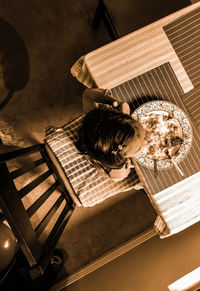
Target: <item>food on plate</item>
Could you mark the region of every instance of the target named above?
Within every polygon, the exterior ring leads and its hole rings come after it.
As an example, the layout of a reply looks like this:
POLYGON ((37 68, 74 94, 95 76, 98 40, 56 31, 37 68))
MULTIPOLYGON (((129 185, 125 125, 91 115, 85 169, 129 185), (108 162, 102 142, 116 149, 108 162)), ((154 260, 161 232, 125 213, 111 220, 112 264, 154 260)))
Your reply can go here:
POLYGON ((179 151, 180 147, 184 140, 182 128, 178 120, 173 113, 169 113, 161 111, 159 112, 154 112, 147 114, 143 116, 139 116, 138 118, 143 127, 145 131, 145 144, 142 153, 149 158, 155 160, 166 159, 168 158, 167 151, 170 156, 179 155, 179 151))

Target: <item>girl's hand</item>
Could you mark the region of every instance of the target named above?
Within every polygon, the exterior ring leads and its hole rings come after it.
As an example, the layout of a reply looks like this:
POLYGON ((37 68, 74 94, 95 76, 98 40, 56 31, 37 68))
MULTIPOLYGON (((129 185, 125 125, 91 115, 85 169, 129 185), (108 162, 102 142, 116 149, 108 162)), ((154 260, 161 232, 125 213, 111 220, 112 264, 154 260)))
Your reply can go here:
POLYGON ((126 114, 130 115, 130 108, 128 103, 118 101, 114 101, 113 103, 113 107, 117 107, 120 111, 126 114))
POLYGON ((112 105, 115 108, 126 114, 130 114, 130 108, 128 104, 127 103, 116 100, 112 95, 111 90, 107 89, 97 88, 87 88, 83 93, 83 109, 86 113, 90 111, 95 108, 98 108, 98 103, 103 103, 112 105))
POLYGON ((105 93, 105 97, 107 97, 112 102, 112 106, 119 109, 122 112, 126 114, 130 114, 130 108, 128 103, 119 101, 114 98, 111 94, 111 90, 106 90, 105 93))

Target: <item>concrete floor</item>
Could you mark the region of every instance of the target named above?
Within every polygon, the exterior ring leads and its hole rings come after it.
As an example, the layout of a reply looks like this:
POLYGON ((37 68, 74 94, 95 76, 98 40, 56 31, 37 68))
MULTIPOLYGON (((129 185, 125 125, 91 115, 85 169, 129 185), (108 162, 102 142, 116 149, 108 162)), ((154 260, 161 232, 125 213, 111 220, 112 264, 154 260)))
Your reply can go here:
MULTIPOLYGON (((84 87, 74 79, 70 73, 70 68, 77 59, 82 55, 104 44, 109 41, 109 37, 103 27, 96 33, 92 30, 90 26, 95 9, 95 1, 89 0, 82 0, 77 6, 76 1, 70 0, 51 1, 53 0, 34 1, 34 0, 23 1, 13 0, 9 1, 0 0, 0 7, 1 12, 0 16, 5 23, 2 29, 7 29, 11 39, 12 47, 6 57, 2 56, 0 61, 9 63, 7 67, 3 66, 4 74, 9 74, 10 56, 16 53, 16 58, 13 62, 15 73, 20 75, 19 80, 23 87, 21 90, 15 92, 9 103, 1 110, 0 127, 0 136, 5 144, 13 144, 24 146, 43 141, 45 127, 51 124, 58 126, 65 123, 81 112, 81 95, 84 87), (12 43, 12 39, 17 39, 18 33, 18 46, 12 43), (19 56, 22 60, 20 66, 16 60, 19 56), (17 54, 15 51, 20 47, 17 54)), ((0 103, 6 95, 7 91, 1 77, 0 103)), ((8 45, 1 42, 2 52, 8 45)), ((17 83, 11 79, 11 83, 17 83)), ((10 76, 13 80, 16 77, 10 76)))
MULTIPOLYGON (((45 128, 50 125, 60 126, 64 124, 81 113, 81 96, 84 89, 83 85, 73 78, 70 72, 70 68, 79 57, 111 41, 103 24, 96 33, 91 27, 97 1, 87 0, 78 1, 68 0, 45 0, 41 1, 29 0, 24 1, 12 0, 8 2, 4 0, 0 0, 0 52, 1 63, 0 88, 0 102, 2 102, 9 91, 17 89, 6 106, 0 110, 0 136, 4 145, 24 147, 38 143, 43 142, 45 128)), ((82 262, 78 254, 80 249, 79 236, 79 230, 84 223, 87 249, 90 249, 90 244, 97 240, 94 235, 88 239, 91 231, 87 223, 94 217, 98 218, 91 223, 96 230, 101 223, 97 215, 108 209, 114 213, 113 207, 120 204, 120 200, 133 196, 134 191, 107 200, 103 203, 92 208, 77 208, 64 235, 62 237, 58 247, 66 249, 70 258, 64 270, 72 272, 82 265, 90 261, 90 252, 84 251, 82 262), (77 248, 72 259, 71 256, 73 245, 68 234, 76 241, 77 248)), ((154 212, 149 202, 146 203, 149 210, 149 216, 145 223, 131 229, 132 233, 123 232, 128 238, 135 232, 139 232, 153 223, 154 212)), ((102 254, 105 249, 110 249, 111 245, 99 247, 99 241, 98 246, 94 251, 93 257, 102 254)), ((111 238, 113 246, 118 245, 116 239, 111 238)), ((109 220, 111 226, 114 219, 113 215, 109 220)), ((102 236, 106 236, 106 229, 104 228, 102 236)), ((110 216, 108 211, 106 217, 110 216)))
MULTIPOLYGON (((50 125, 60 126, 77 116, 82 112, 81 105, 81 95, 84 89, 83 85, 73 78, 70 72, 70 68, 79 57, 111 41, 109 35, 102 24, 97 32, 92 29, 91 26, 97 2, 93 0, 42 0, 38 1, 32 0, 0 0, 0 59, 1 63, 0 76, 0 104, 10 89, 13 90, 17 89, 8 103, 0 112, 0 137, 4 144, 23 147, 35 144, 43 141, 45 128, 50 125), (5 34, 7 39, 11 41, 5 41, 5 34)), ((95 207, 88 209, 78 208, 71 223, 70 230, 81 222, 86 221, 119 203, 121 199, 120 197, 114 197, 95 207)), ((126 193, 123 197, 128 198, 133 193, 126 193)), ((153 218, 154 214, 152 208, 150 207, 150 212, 153 218)), ((65 246, 64 238, 60 245, 65 246)))

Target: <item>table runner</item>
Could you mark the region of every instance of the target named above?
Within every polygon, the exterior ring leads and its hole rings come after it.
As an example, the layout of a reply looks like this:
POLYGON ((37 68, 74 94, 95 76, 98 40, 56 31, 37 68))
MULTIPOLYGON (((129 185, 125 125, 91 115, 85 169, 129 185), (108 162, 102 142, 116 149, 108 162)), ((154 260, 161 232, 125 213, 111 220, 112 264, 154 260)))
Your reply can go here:
POLYGON ((200 127, 200 85, 190 91, 186 94, 182 96, 182 100, 185 105, 190 113, 191 114, 191 118, 196 122, 197 126, 200 127))
POLYGON ((126 191, 133 189, 134 185, 139 182, 138 176, 134 169, 132 169, 128 177, 121 181, 116 182, 110 179, 108 175, 100 173, 93 165, 89 163, 87 159, 82 155, 80 154, 75 146, 75 143, 78 137, 78 131, 82 121, 84 115, 82 115, 61 128, 59 128, 50 134, 45 137, 45 143, 47 143, 57 160, 60 164, 71 184, 75 193, 80 202, 83 207, 90 207, 103 201, 107 198, 117 194, 121 192, 126 191))
MULTIPOLYGON (((200 184, 199 174, 200 168, 200 141, 198 129, 196 125, 192 123, 193 133, 193 140, 191 149, 185 158, 179 165, 184 173, 184 177, 180 176, 177 172, 174 167, 166 170, 158 170, 158 177, 155 179, 153 169, 145 168, 138 164, 139 169, 147 184, 149 197, 156 210, 167 226, 165 233, 159 233, 162 238, 173 234, 181 230, 195 222, 199 221, 200 217, 200 192, 199 194, 200 184), (190 186, 187 184, 192 182, 195 185, 190 194, 190 186), (175 189, 175 185, 178 190, 178 195, 174 195, 175 189), (194 205, 190 202, 194 202, 194 205)), ((183 102, 182 96, 183 92, 169 63, 165 64, 146 73, 138 77, 128 81, 112 89, 113 96, 120 100, 128 102, 132 108, 132 110, 145 102, 158 99, 162 99, 176 104, 186 112, 190 116, 183 102)), ((190 94, 187 92, 187 102, 190 98, 190 94)), ((157 225, 159 225, 160 218, 158 217, 157 225)))
MULTIPOLYGON (((184 94, 169 63, 167 63, 146 73, 142 75, 116 87, 112 89, 113 96, 121 100, 129 102, 131 107, 136 107, 148 101, 159 99, 165 100, 176 104, 185 111, 187 111, 182 101, 181 96, 184 94)), ((159 170, 159 175, 155 180, 153 170, 144 167, 140 167, 141 172, 148 184, 151 193, 154 194, 167 188, 182 180, 183 179, 192 175, 199 171, 200 171, 200 140, 198 135, 197 128, 193 126, 193 141, 192 146, 190 151, 184 160, 179 164, 181 168, 185 175, 184 178, 178 174, 174 167, 170 169, 166 170, 159 170)))
POLYGON ((194 86, 200 85, 200 7, 199 7, 174 21, 163 28, 166 34, 183 66, 194 86))

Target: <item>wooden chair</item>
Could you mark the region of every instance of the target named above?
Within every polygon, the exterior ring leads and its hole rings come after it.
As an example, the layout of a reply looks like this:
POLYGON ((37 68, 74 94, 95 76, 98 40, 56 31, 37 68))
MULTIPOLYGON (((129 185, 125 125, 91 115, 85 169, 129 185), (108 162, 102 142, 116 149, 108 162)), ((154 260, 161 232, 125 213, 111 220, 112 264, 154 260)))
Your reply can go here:
MULTIPOLYGON (((0 147, 0 207, 12 230, 29 265, 24 268, 28 275, 33 281, 36 287, 35 289, 45 291, 48 287, 49 278, 45 279, 51 270, 52 262, 56 256, 54 251, 57 243, 76 205, 86 207, 92 206, 99 203, 108 198, 121 192, 132 189, 140 181, 137 174, 134 170, 125 180, 117 182, 111 181, 107 176, 100 173, 95 168, 83 155, 80 155, 75 145, 83 116, 82 115, 63 126, 59 128, 51 127, 47 129, 44 144, 40 144, 22 149, 13 149, 3 153, 3 146, 0 147)), ((52 269, 60 269, 56 267, 52 269)))
POLYGON ((102 20, 106 29, 110 36, 111 40, 115 40, 125 35, 143 27, 161 18, 170 14, 191 4, 191 2, 187 0, 175 1, 171 1, 165 0, 161 2, 160 0, 150 0, 152 1, 140 0, 136 1, 130 0, 119 1, 103 0, 98 0, 98 2, 93 21, 92 26, 97 31, 99 27, 102 20))
POLYGON ((75 206, 55 168, 48 156, 44 144, 40 144, 30 147, 0 154, 0 207, 10 226, 28 263, 27 271, 32 281, 37 283, 35 286, 36 290, 48 290, 48 284, 45 282, 44 275, 48 265, 52 262, 52 256, 56 245, 67 223, 73 212, 75 206), (49 202, 45 203, 48 198, 49 202))

